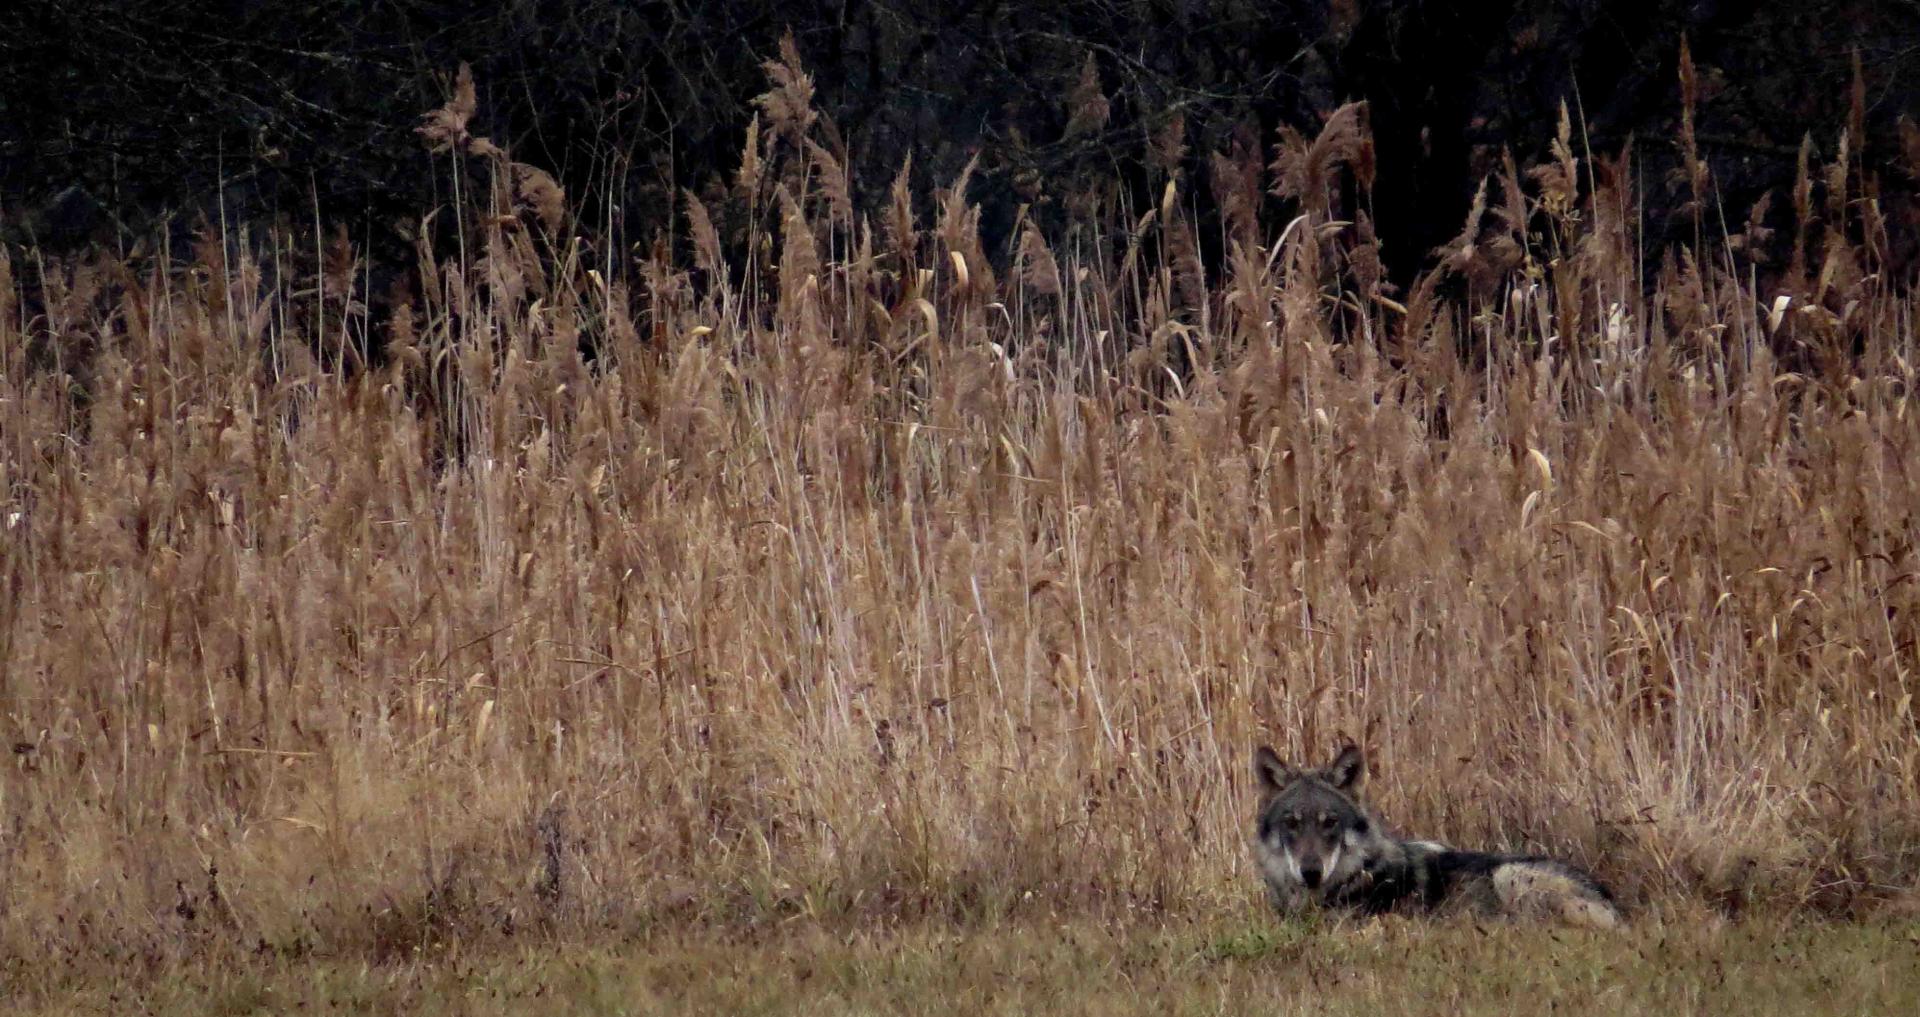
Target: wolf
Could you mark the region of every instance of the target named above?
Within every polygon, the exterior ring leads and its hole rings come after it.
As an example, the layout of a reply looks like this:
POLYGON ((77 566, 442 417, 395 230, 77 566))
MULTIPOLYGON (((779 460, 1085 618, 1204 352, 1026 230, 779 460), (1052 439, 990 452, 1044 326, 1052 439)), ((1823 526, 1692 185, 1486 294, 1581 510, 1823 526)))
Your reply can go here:
POLYGON ((1295 769, 1264 745, 1256 751, 1255 768, 1262 795, 1254 847, 1257 864, 1275 908, 1286 914, 1317 907, 1368 915, 1397 911, 1463 911, 1492 916, 1549 918, 1591 928, 1615 928, 1623 924, 1623 915, 1611 892, 1587 871, 1547 857, 1456 850, 1435 841, 1396 839, 1358 794, 1368 770, 1363 752, 1348 743, 1328 766, 1317 770, 1295 769))

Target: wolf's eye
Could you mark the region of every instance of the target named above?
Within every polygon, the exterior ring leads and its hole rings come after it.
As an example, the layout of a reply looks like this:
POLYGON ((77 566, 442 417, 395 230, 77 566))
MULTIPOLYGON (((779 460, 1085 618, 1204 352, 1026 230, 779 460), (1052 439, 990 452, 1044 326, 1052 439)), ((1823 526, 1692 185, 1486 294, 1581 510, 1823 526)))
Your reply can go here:
POLYGON ((1369 826, 1366 820, 1362 818, 1356 820, 1353 829, 1354 833, 1360 836, 1366 836, 1369 831, 1369 826))
POLYGON ((1290 831, 1297 831, 1301 825, 1301 818, 1297 815, 1293 814, 1289 814, 1283 817, 1282 823, 1285 828, 1290 831))

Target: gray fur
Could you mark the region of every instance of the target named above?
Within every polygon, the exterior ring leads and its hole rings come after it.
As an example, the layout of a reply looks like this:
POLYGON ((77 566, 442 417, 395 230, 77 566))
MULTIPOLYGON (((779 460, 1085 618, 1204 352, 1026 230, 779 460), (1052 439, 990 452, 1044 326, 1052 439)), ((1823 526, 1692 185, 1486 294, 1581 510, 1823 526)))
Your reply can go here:
POLYGON ((1613 928, 1623 920, 1610 892, 1589 874, 1563 862, 1544 857, 1460 851, 1434 841, 1396 839, 1358 795, 1366 775, 1365 757, 1357 747, 1349 745, 1326 767, 1316 770, 1296 770, 1263 745, 1256 754, 1255 769, 1263 796, 1255 837, 1255 858, 1273 904, 1284 913, 1319 907, 1373 915, 1389 911, 1433 911, 1463 909, 1486 915, 1552 918, 1578 925, 1613 928))

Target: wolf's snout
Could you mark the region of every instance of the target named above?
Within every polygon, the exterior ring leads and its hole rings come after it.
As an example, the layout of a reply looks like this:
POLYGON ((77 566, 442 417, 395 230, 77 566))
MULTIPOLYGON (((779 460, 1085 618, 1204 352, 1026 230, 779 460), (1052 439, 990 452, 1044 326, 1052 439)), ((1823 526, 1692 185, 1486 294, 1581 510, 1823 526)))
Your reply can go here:
POLYGON ((1317 889, 1322 882, 1323 874, 1321 869, 1317 867, 1302 867, 1300 874, 1303 884, 1309 889, 1317 889))

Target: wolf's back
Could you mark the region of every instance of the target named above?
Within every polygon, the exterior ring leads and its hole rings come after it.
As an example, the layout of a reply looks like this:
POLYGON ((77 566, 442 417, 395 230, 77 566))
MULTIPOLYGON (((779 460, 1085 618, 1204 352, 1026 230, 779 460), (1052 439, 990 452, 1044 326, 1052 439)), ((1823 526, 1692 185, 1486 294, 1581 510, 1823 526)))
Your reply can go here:
POLYGON ((1624 921, 1618 905, 1608 890, 1590 874, 1577 867, 1550 858, 1447 850, 1426 855, 1422 861, 1431 868, 1429 877, 1443 903, 1454 902, 1509 916, 1553 918, 1574 925, 1595 928, 1616 928, 1624 921))

